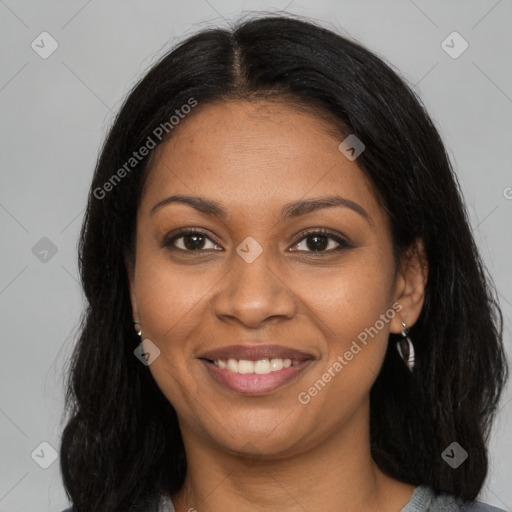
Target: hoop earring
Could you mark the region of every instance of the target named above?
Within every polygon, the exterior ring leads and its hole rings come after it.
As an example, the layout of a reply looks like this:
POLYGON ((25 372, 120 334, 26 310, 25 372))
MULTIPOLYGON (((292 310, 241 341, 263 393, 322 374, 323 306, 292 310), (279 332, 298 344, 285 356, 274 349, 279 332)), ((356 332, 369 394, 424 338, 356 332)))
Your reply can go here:
POLYGON ((402 321, 403 328, 401 332, 402 338, 397 343, 397 349, 401 357, 407 365, 408 369, 412 372, 415 364, 415 353, 413 344, 408 334, 409 330, 406 323, 402 321))

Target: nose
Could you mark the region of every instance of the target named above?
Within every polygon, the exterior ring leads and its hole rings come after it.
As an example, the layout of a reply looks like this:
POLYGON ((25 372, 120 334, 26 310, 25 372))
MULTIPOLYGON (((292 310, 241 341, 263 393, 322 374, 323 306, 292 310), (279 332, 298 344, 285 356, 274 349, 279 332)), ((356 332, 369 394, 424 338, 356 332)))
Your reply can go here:
POLYGON ((284 275, 279 274, 278 266, 271 264, 270 252, 264 250, 258 258, 250 263, 246 261, 237 254, 233 255, 233 263, 231 269, 221 282, 217 292, 213 297, 213 306, 215 315, 222 321, 237 321, 247 327, 256 328, 268 319, 272 318, 291 319, 296 314, 297 301, 293 292, 286 280, 284 275))

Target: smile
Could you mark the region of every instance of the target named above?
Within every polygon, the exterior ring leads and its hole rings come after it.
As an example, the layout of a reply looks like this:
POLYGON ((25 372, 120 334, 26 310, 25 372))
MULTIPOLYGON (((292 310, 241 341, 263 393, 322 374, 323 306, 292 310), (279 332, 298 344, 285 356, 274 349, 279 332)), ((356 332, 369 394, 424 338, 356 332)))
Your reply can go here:
POLYGON ((312 359, 298 360, 276 358, 253 361, 244 359, 238 360, 230 358, 226 360, 218 359, 214 361, 206 359, 200 359, 211 377, 217 382, 239 393, 251 395, 262 394, 272 392, 296 379, 313 360, 312 359))
POLYGON ((213 361, 216 366, 222 369, 226 369, 231 372, 243 374, 256 374, 263 375, 289 367, 298 365, 300 361, 296 360, 277 358, 267 359, 269 358, 261 359, 256 361, 246 360, 238 360, 230 358, 231 359, 224 360, 220 359, 213 361))

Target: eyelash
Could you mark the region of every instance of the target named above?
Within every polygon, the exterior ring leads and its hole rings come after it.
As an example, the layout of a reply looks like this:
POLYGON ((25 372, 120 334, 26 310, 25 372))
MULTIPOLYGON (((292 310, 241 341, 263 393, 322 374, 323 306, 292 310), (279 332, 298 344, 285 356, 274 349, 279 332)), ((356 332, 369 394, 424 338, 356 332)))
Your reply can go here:
MULTIPOLYGON (((307 231, 299 233, 297 241, 291 246, 294 246, 306 239, 315 235, 327 238, 334 241, 340 245, 334 249, 319 251, 306 251, 296 250, 292 252, 305 253, 319 255, 336 253, 344 249, 348 249, 353 247, 347 241, 328 230, 323 228, 307 231)), ((170 250, 174 250, 191 253, 195 252, 200 253, 204 251, 208 251, 208 249, 204 249, 190 250, 178 248, 173 245, 175 241, 188 235, 200 235, 206 238, 215 244, 219 245, 207 235, 203 231, 190 228, 182 228, 170 238, 166 238, 162 244, 163 247, 166 247, 170 250)))

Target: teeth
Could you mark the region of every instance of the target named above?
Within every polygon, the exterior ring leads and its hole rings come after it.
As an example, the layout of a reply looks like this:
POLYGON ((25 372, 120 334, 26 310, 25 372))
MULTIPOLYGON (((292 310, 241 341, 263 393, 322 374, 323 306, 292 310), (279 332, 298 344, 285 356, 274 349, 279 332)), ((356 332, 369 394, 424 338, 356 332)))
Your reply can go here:
POLYGON ((262 359, 264 360, 259 360, 255 362, 254 363, 254 373, 259 374, 266 374, 270 373, 271 369, 270 362, 268 359, 262 359))
POLYGON ((214 361, 214 364, 221 369, 226 369, 229 371, 242 374, 257 374, 262 375, 300 364, 300 361, 296 360, 276 358, 271 359, 263 359, 256 361, 230 359, 226 360, 219 359, 214 361))
POLYGON ((243 374, 255 373, 254 372, 254 362, 252 361, 245 360, 241 360, 239 361, 238 362, 238 373, 243 374))
POLYGON ((227 362, 227 369, 233 372, 238 372, 238 361, 237 361, 233 359, 229 359, 227 362))
POLYGON ((281 359, 271 359, 270 362, 270 366, 272 371, 277 371, 283 368, 284 367, 283 360, 281 359))

